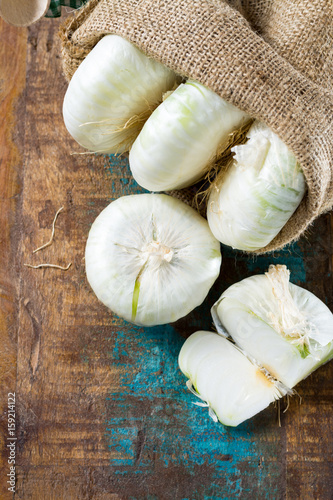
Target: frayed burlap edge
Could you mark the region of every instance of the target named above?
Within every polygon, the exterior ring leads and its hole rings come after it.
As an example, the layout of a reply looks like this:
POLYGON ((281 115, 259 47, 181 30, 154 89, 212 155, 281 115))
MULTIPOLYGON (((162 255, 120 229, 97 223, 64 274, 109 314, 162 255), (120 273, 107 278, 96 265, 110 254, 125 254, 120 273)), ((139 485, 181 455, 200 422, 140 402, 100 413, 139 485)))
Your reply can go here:
MULTIPOLYGON (((76 30, 80 27, 93 11, 96 6, 99 2, 99 0, 90 0, 87 4, 77 11, 74 15, 67 18, 60 28, 59 35, 61 39, 61 52, 63 73, 68 83, 70 81, 74 73, 81 63, 92 49, 92 46, 87 45, 85 46, 72 43, 72 37, 76 30)), ((102 38, 103 34, 99 37, 102 38)))

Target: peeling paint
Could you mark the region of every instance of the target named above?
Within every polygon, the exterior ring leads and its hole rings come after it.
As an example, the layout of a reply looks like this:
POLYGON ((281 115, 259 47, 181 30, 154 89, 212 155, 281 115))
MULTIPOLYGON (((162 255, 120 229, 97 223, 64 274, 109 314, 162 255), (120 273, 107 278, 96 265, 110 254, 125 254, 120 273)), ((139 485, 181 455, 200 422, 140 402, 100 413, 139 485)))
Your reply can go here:
MULTIPOLYGON (((168 470, 179 468, 188 472, 193 482, 193 498, 234 498, 251 490, 252 484, 269 484, 278 492, 281 469, 277 459, 281 431, 276 424, 274 407, 268 410, 266 416, 246 422, 237 428, 228 428, 211 420, 206 409, 194 405, 196 399, 185 387, 185 379, 178 367, 178 354, 184 340, 172 325, 142 329, 124 322, 124 327, 115 333, 114 348, 111 357, 116 363, 121 352, 122 359, 129 359, 130 363, 122 361, 121 393, 110 395, 107 405, 106 439, 110 450, 111 464, 117 476, 130 478, 135 474, 153 476, 159 469, 162 476, 168 470), (145 439, 138 462, 135 453, 138 437, 144 427, 145 439), (272 442, 266 442, 265 435, 267 427, 275 429, 276 439, 272 442), (205 477, 197 477, 197 467, 206 469, 205 477), (262 455, 269 457, 259 469, 258 464, 262 455)), ((183 498, 175 495, 177 481, 170 488, 170 496, 158 496, 155 498, 183 498)), ((273 488, 261 498, 276 498, 273 488)), ((161 495, 166 486, 162 478, 159 485, 161 495)), ((127 498, 147 498, 139 495, 127 498)))
MULTIPOLYGON (((277 410, 273 405, 250 420, 235 428, 229 428, 214 422, 209 416, 206 408, 196 406, 197 399, 185 387, 185 378, 178 368, 178 355, 185 338, 198 329, 212 329, 210 307, 228 286, 251 275, 266 272, 270 264, 284 263, 291 271, 291 282, 301 285, 306 282, 307 274, 301 247, 296 243, 284 250, 261 256, 252 256, 222 246, 223 261, 220 276, 203 304, 186 317, 171 325, 148 328, 137 327, 114 317, 113 347, 109 354, 111 363, 115 363, 120 371, 120 392, 110 394, 107 403, 105 438, 110 452, 114 491, 129 499, 216 500, 232 500, 236 498, 257 498, 268 499, 283 498, 285 490, 285 436, 283 428, 278 426, 277 410), (129 488, 124 492, 124 483, 129 488)), ((123 195, 144 192, 131 177, 127 158, 116 158, 109 156, 106 168, 115 184, 120 183, 123 195)))

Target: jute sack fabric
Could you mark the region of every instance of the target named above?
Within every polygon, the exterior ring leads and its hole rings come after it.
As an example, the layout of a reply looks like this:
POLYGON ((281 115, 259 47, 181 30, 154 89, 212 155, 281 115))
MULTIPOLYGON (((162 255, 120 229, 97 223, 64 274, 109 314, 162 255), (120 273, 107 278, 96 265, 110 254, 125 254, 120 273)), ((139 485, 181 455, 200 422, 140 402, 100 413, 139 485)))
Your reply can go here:
POLYGON ((313 0, 309 1, 299 0, 232 0, 235 7, 239 9, 250 23, 253 29, 259 33, 275 50, 297 69, 314 82, 333 91, 333 2, 325 0, 313 0))
MULTIPOLYGON (((333 95, 330 84, 331 76, 326 77, 322 86, 321 78, 311 77, 298 59, 289 61, 279 53, 278 36, 271 36, 272 28, 265 30, 265 25, 259 22, 260 16, 253 0, 236 0, 228 2, 221 0, 91 0, 74 18, 70 18, 63 27, 62 38, 62 56, 65 76, 69 80, 82 60, 103 36, 110 33, 115 33, 128 39, 149 56, 161 62, 183 76, 192 78, 211 88, 219 95, 266 124, 275 131, 293 152, 301 164, 307 181, 308 191, 299 208, 274 240, 258 253, 279 249, 300 237, 316 217, 333 206, 333 95)), ((328 0, 321 2, 327 22, 332 26, 332 3, 328 0)), ((321 52, 321 60, 325 60, 325 55, 333 49, 329 43, 312 50, 313 54, 321 52)), ((304 58, 309 60, 306 41, 300 35, 297 42, 298 54, 302 54, 301 46, 305 46, 304 58)), ((302 0, 303 12, 314 2, 309 0, 302 0)), ((331 60, 325 74, 332 75, 331 60)), ((274 1, 268 0, 269 7, 273 5, 274 1)))

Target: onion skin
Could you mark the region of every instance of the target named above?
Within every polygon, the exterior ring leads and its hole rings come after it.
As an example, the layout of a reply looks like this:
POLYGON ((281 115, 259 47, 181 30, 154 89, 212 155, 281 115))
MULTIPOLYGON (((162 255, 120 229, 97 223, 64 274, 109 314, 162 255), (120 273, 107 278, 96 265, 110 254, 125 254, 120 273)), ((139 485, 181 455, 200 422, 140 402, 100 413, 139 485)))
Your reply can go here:
POLYGON ((217 157, 220 149, 227 146, 231 134, 249 120, 249 116, 221 98, 214 92, 197 82, 190 80, 182 84, 161 103, 146 122, 131 149, 129 157, 130 166, 133 176, 140 186, 151 191, 166 191, 183 188, 191 185, 204 176, 211 164, 217 157))
POLYGON ((66 92, 63 104, 63 115, 66 128, 75 140, 82 146, 90 151, 113 154, 118 154, 128 151, 142 127, 144 121, 161 101, 164 93, 174 87, 178 80, 175 73, 158 62, 149 58, 128 41, 116 35, 106 35, 101 39, 84 60, 74 74, 66 92))
POLYGON ((273 380, 248 359, 245 354, 228 340, 215 333, 204 331, 198 331, 190 336, 183 345, 179 355, 179 366, 184 375, 189 378, 200 398, 205 401, 221 423, 227 426, 236 426, 268 407, 273 402, 285 395, 288 391, 283 385, 273 380))
POLYGON ((271 266, 268 273, 249 277, 229 287, 214 305, 212 309, 212 315, 216 328, 222 335, 229 334, 240 348, 244 350, 259 363, 266 368, 271 375, 291 389, 298 383, 320 366, 333 358, 333 315, 326 305, 312 293, 305 289, 289 282, 289 272, 284 265, 271 266))
POLYGON ((302 171, 296 159, 281 140, 265 125, 256 121, 250 128, 248 134, 249 139, 247 143, 231 149, 236 153, 233 163, 227 171, 216 179, 212 187, 207 206, 207 218, 212 232, 219 241, 235 249, 253 252, 264 249, 280 231, 298 207, 306 191, 306 182, 302 171))
POLYGON ((150 326, 173 322, 186 315, 193 309, 202 303, 219 274, 221 262, 220 244, 212 235, 206 220, 193 209, 179 200, 163 194, 139 194, 119 198, 106 207, 93 223, 87 240, 85 256, 87 279, 99 300, 115 313, 126 320, 139 325, 150 326))

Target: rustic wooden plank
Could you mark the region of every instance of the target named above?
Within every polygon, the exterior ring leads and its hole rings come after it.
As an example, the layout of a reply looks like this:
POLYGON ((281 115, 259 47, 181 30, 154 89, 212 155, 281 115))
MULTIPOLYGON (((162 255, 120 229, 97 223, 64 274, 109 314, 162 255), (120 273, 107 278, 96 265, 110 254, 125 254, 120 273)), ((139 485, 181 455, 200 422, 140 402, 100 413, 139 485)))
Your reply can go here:
POLYGON ((87 498, 91 487, 91 463, 99 465, 108 464, 112 457, 104 443, 103 403, 111 385, 117 388, 118 368, 110 366, 103 340, 110 321, 106 312, 99 318, 95 309, 89 306, 92 295, 85 282, 83 260, 85 239, 91 220, 89 205, 94 202, 100 209, 99 191, 103 173, 103 158, 99 167, 86 157, 71 155, 77 147, 69 138, 62 121, 61 106, 66 85, 61 73, 57 33, 59 22, 42 21, 29 29, 28 40, 24 186, 22 205, 22 244, 17 383, 20 431, 18 449, 20 465, 17 480, 17 498, 87 498), (49 239, 54 215, 61 206, 65 207, 57 219, 54 243, 43 251, 33 254, 33 250, 49 239), (36 264, 47 262, 64 265, 73 263, 68 272, 53 269, 32 269, 23 267, 25 263, 36 264), (84 358, 93 349, 96 359, 87 364, 84 358), (89 197, 91 189, 97 193, 89 197))
MULTIPOLYGON (((281 413, 281 428, 278 424, 278 410, 273 406, 235 429, 218 426, 208 417, 207 410, 193 405, 196 400, 185 388, 185 379, 177 368, 177 356, 184 339, 198 328, 211 329, 210 306, 226 286, 249 275, 265 271, 271 262, 285 262, 292 270, 292 280, 309 288, 332 308, 332 216, 328 214, 320 218, 306 237, 286 251, 254 258, 225 249, 221 276, 204 303, 186 318, 165 327, 139 328, 122 321, 99 304, 86 282, 84 268, 84 248, 89 227, 102 208, 117 196, 142 191, 131 178, 126 158, 75 154, 83 151, 68 136, 62 121, 61 108, 66 85, 61 73, 57 31, 61 20, 44 20, 26 30, 12 30, 20 41, 11 63, 22 72, 18 94, 25 88, 24 100, 5 130, 9 135, 21 124, 14 143, 23 149, 21 156, 10 156, 6 164, 10 182, 0 188, 21 195, 3 218, 19 228, 0 242, 1 251, 6 248, 16 266, 12 272, 11 305, 0 333, 6 340, 12 331, 18 332, 17 379, 18 430, 16 498, 29 499, 207 499, 259 498, 268 499, 329 499, 333 493, 332 480, 332 363, 323 367, 299 385, 298 390, 303 399, 293 398, 287 413, 281 413), (24 263, 37 264, 41 262, 73 265, 68 271, 25 268, 24 263), (63 206, 57 221, 53 245, 33 255, 33 250, 48 240, 55 212, 63 206), (11 162, 22 170, 23 192, 19 191, 18 174, 8 170, 11 162)), ((15 145, 5 143, 4 150, 15 151, 15 145)), ((12 356, 15 361, 15 342, 11 342, 12 356)))
POLYGON ((7 25, 0 19, 0 225, 1 229, 0 244, 0 339, 1 346, 0 367, 0 444, 2 452, 0 460, 0 498, 6 498, 8 485, 7 483, 10 464, 8 464, 9 455, 8 440, 8 393, 16 391, 16 384, 17 292, 17 249, 15 244, 19 219, 19 211, 21 184, 21 173, 23 162, 22 152, 23 146, 20 135, 24 125, 23 115, 19 123, 15 119, 15 113, 22 111, 24 107, 22 96, 25 86, 26 44, 26 33, 7 25))
MULTIPOLYGON (((331 362, 319 369, 297 386, 297 390, 301 398, 301 402, 295 398, 291 411, 286 414, 286 436, 287 484, 288 498, 321 499, 331 499, 333 495, 333 441, 332 437, 333 421, 333 363, 331 362)), ((332 269, 333 247, 333 213, 324 215, 320 218, 299 245, 304 264, 305 276, 302 285, 318 296, 333 312, 333 278, 332 269)))

